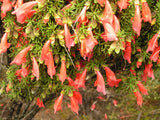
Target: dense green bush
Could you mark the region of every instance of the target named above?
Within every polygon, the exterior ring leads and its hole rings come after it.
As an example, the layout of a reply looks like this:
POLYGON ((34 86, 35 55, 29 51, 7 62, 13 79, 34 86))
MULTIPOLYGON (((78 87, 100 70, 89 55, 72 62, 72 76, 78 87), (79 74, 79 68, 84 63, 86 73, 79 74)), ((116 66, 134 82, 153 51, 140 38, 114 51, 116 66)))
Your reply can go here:
POLYGON ((1 93, 8 95, 10 99, 19 100, 25 100, 29 101, 37 99, 37 105, 40 107, 44 107, 42 100, 53 93, 59 96, 55 102, 54 108, 55 112, 61 109, 62 100, 64 95, 70 97, 71 101, 71 110, 78 114, 78 104, 82 104, 82 97, 79 91, 79 88, 85 88, 85 82, 89 82, 100 92, 106 95, 105 86, 116 87, 120 85, 127 85, 126 90, 129 90, 133 92, 137 98, 137 104, 141 106, 142 104, 142 98, 141 93, 147 95, 148 94, 142 83, 147 83, 147 77, 154 79, 154 70, 159 69, 160 60, 159 55, 160 47, 158 41, 159 37, 160 19, 160 4, 159 0, 141 0, 140 2, 137 0, 59 0, 46 0, 28 1, 19 0, 12 2, 9 0, 1 0, 1 17, 3 20, 5 32, 1 40, 0 49, 0 53, 5 53, 9 48, 9 56, 12 60, 7 72, 7 81, 0 81, 1 93), (96 78, 86 81, 86 75, 90 76, 95 74, 97 77, 97 81, 96 78), (114 73, 115 72, 123 75, 123 77, 117 79, 114 73), (125 78, 129 76, 128 80, 125 78))

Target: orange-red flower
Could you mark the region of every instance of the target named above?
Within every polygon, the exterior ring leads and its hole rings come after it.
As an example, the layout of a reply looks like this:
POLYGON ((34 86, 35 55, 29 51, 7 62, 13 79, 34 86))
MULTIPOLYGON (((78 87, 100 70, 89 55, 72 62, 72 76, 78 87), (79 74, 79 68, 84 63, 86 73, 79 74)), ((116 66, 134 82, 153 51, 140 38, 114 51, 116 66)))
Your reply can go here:
POLYGON ((6 52, 8 48, 9 48, 11 44, 9 43, 7 43, 8 32, 7 34, 7 32, 5 33, 4 34, 2 37, 0 45, 0 54, 6 52))
POLYGON ((151 39, 150 41, 149 39, 148 47, 146 51, 148 54, 149 51, 153 52, 154 51, 157 46, 158 48, 158 41, 157 41, 159 34, 157 32, 151 39))
POLYGON ((130 71, 132 75, 136 76, 136 70, 135 72, 134 68, 130 68, 130 71))
POLYGON ((6 92, 9 93, 7 92, 11 91, 11 84, 8 84, 6 87, 6 92))
POLYGON ((62 83, 63 85, 63 83, 67 77, 66 69, 66 65, 65 62, 67 61, 63 60, 61 62, 60 74, 59 75, 58 73, 59 79, 62 83))
POLYGON ((64 33, 66 46, 68 49, 69 52, 71 50, 69 49, 75 45, 75 44, 70 32, 66 23, 64 25, 64 33))
POLYGON ((106 65, 105 70, 107 78, 107 82, 109 82, 107 84, 111 87, 116 86, 114 87, 118 87, 119 83, 121 80, 122 79, 116 79, 114 72, 108 67, 106 65))
POLYGON ((34 56, 32 59, 32 66, 33 64, 32 71, 33 75, 37 78, 38 81, 39 79, 39 75, 40 77, 39 72, 39 67, 37 62, 34 56))
POLYGON ((90 53, 92 53, 94 46, 98 44, 98 42, 94 37, 92 31, 92 30, 89 26, 88 30, 89 34, 84 40, 83 42, 83 39, 81 45, 85 45, 87 46, 82 46, 81 50, 85 50, 80 52, 83 52, 81 53, 85 55, 83 55, 84 60, 87 56, 89 59, 90 53))
POLYGON ((80 93, 75 91, 73 91, 73 96, 70 97, 71 103, 72 104, 67 106, 70 107, 72 111, 76 113, 78 116, 78 112, 79 108, 78 104, 82 104, 82 97, 80 93))
POLYGON ((87 54, 86 47, 86 40, 85 39, 81 39, 81 43, 80 52, 81 56, 85 58, 86 52, 87 54))
POLYGON ((151 18, 152 20, 151 15, 151 11, 149 7, 147 2, 142 2, 142 18, 144 21, 145 22, 150 22, 151 24, 151 18))
POLYGON ((78 105, 77 99, 73 96, 71 98, 70 96, 71 105, 69 105, 67 106, 72 108, 70 109, 78 115, 79 106, 78 105))
POLYGON ((20 81, 22 78, 23 76, 24 78, 28 76, 29 72, 29 67, 25 67, 23 63, 22 65, 22 68, 16 71, 16 72, 15 74, 20 81))
POLYGON ((36 102, 37 106, 45 108, 43 107, 45 107, 42 100, 39 99, 41 98, 37 98, 37 104, 36 102))
POLYGON ((75 85, 75 81, 74 81, 69 77, 65 78, 68 80, 69 84, 69 86, 73 86, 75 88, 73 89, 78 89, 76 83, 75 85))
POLYGON ((44 45, 42 49, 41 56, 41 60, 45 60, 48 59, 47 53, 48 55, 49 51, 49 47, 51 43, 51 42, 50 38, 44 45))
POLYGON ((131 54, 132 50, 131 46, 131 42, 126 41, 126 43, 124 53, 124 59, 128 61, 128 63, 131 63, 131 54))
POLYGON ((104 42, 111 41, 115 41, 113 40, 117 41, 118 39, 116 35, 116 33, 114 29, 111 24, 107 23, 106 23, 102 21, 104 28, 104 32, 105 33, 101 34, 102 38, 106 41, 104 42))
POLYGON ((158 59, 160 50, 160 46, 158 46, 153 52, 150 57, 150 60, 156 62, 158 59))
POLYGON ((120 29, 120 23, 117 17, 115 16, 117 15, 113 15, 113 20, 112 25, 114 29, 114 30, 116 34, 120 29))
POLYGON ((105 1, 106 0, 98 0, 98 3, 103 7, 104 7, 105 1))
POLYGON ((17 9, 18 8, 23 4, 23 0, 17 0, 16 4, 14 5, 14 9, 17 9))
POLYGON ((128 5, 129 5, 128 0, 121 0, 117 2, 118 7, 120 8, 120 13, 122 10, 123 9, 127 9, 128 5))
POLYGON ((44 18, 43 21, 45 24, 49 21, 50 16, 49 13, 47 13, 44 18))
POLYGON ((139 91, 135 91, 137 92, 134 92, 134 94, 137 99, 137 103, 141 108, 143 101, 143 99, 139 91))
POLYGON ((92 28, 89 27, 88 30, 89 34, 86 40, 86 52, 89 53, 93 51, 94 46, 98 44, 98 42, 94 37, 92 32, 92 28))
POLYGON ((97 76, 97 80, 95 81, 94 86, 97 86, 97 91, 100 92, 101 92, 105 95, 106 95, 105 84, 104 79, 102 75, 99 71, 96 71, 97 76))
POLYGON ((113 100, 113 105, 116 106, 117 106, 117 101, 115 100, 113 100))
POLYGON ((12 2, 9 0, 3 0, 2 7, 1 5, 1 9, 2 13, 1 11, 1 16, 2 20, 6 15, 6 12, 9 11, 11 11, 12 7, 12 2))
POLYGON ((143 59, 141 56, 136 63, 137 64, 137 68, 138 68, 142 65, 143 59))
POLYGON ((77 100, 78 104, 82 104, 82 97, 80 93, 81 92, 73 91, 73 95, 77 100))
POLYGON ((94 105, 93 103, 90 109, 93 111, 94 110, 96 106, 94 102, 94 105))
POLYGON ((141 82, 142 81, 138 81, 137 85, 141 93, 145 95, 148 95, 147 89, 145 88, 141 82))
POLYGON ((63 94, 61 92, 61 95, 55 100, 54 109, 54 113, 55 113, 63 108, 61 106, 63 98, 63 94))
POLYGON ((15 11, 12 12, 12 14, 16 14, 17 18, 17 21, 22 24, 24 23, 26 19, 31 17, 35 12, 36 11, 32 10, 32 7, 36 5, 37 5, 37 1, 31 1, 27 2, 18 7, 15 11))
POLYGON ((85 88, 85 79, 87 71, 87 69, 83 69, 85 70, 80 74, 77 74, 77 75, 75 82, 76 86, 77 84, 77 88, 81 88, 81 87, 85 88))
POLYGON ((13 64, 21 65, 21 64, 26 62, 26 56, 28 52, 31 48, 30 46, 29 46, 25 48, 17 54, 17 55, 12 61, 10 64, 12 65, 13 64))
POLYGON ((108 0, 105 0, 105 9, 103 13, 103 18, 101 18, 101 22, 102 20, 105 24, 106 23, 112 24, 113 18, 113 12, 110 4, 108 0))
POLYGON ((78 17, 75 22, 79 21, 81 25, 82 23, 86 24, 88 21, 88 19, 86 15, 87 7, 88 6, 84 6, 84 7, 78 17))
POLYGON ((140 11, 139 4, 135 4, 135 15, 132 19, 131 17, 132 27, 132 28, 137 34, 137 36, 140 36, 141 27, 141 23, 142 19, 141 18, 140 11))
POLYGON ((58 25, 63 25, 63 23, 59 15, 55 13, 54 14, 55 20, 58 25))
POLYGON ((56 73, 56 68, 55 70, 56 66, 55 68, 54 63, 52 52, 50 52, 52 51, 48 52, 47 57, 48 59, 45 60, 45 62, 47 66, 47 70, 48 76, 49 74, 52 80, 53 78, 53 77, 56 73))
POLYGON ((108 118, 106 113, 105 112, 104 118, 107 120, 108 118))
POLYGON ((143 70, 142 80, 146 82, 147 81, 147 77, 149 77, 153 79, 155 79, 152 67, 153 65, 151 62, 150 64, 146 64, 145 67, 144 72, 143 70))

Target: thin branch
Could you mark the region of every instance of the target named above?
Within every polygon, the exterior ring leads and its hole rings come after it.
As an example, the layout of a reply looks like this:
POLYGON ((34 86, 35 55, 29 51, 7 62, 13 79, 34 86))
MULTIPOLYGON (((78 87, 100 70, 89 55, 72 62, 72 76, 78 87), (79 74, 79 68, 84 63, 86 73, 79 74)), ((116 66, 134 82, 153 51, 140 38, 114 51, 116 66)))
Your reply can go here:
POLYGON ((67 54, 69 57, 74 68, 75 70, 76 68, 70 55, 68 51, 64 45, 65 50, 67 53, 67 54))

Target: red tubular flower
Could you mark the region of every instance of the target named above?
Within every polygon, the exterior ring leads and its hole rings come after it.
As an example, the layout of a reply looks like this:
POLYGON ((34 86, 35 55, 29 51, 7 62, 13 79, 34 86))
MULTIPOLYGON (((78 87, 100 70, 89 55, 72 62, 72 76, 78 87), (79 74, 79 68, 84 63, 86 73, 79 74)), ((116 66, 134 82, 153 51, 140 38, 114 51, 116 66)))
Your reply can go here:
POLYGON ((94 104, 93 103, 90 109, 93 111, 95 109, 96 105, 94 104))
POLYGON ((118 19, 115 14, 114 16, 113 14, 113 21, 112 25, 114 29, 114 30, 116 34, 120 29, 120 24, 118 19))
POLYGON ((139 4, 135 4, 135 14, 134 18, 131 18, 132 25, 132 29, 137 33, 137 36, 140 36, 141 27, 141 23, 142 19, 141 18, 140 11, 139 4), (134 20, 133 21, 133 19, 134 19, 134 20))
POLYGON ((77 84, 77 88, 81 88, 81 87, 85 88, 85 79, 87 71, 87 69, 83 69, 85 70, 80 74, 77 74, 77 75, 75 82, 76 86, 77 84))
POLYGON ((69 77, 65 78, 68 80, 69 84, 69 86, 73 86, 75 90, 76 88, 78 90, 77 86, 73 80, 69 77))
POLYGON ((88 6, 84 6, 84 7, 78 17, 75 22, 79 21, 81 25, 82 23, 86 24, 88 21, 88 19, 86 15, 87 7, 88 6))
POLYGON ((132 75, 136 76, 136 71, 132 68, 130 68, 130 71, 132 75))
POLYGON ((151 39, 148 44, 148 47, 146 51, 148 54, 149 51, 153 52, 154 51, 157 46, 158 48, 158 41, 157 41, 159 34, 157 32, 151 39))
POLYGON ((70 96, 71 104, 72 105, 67 105, 72 108, 70 109, 78 115, 79 106, 78 105, 77 99, 73 96, 71 98, 70 96))
POLYGON ((73 91, 73 96, 70 97, 71 103, 72 104, 67 106, 70 107, 74 113, 75 112, 78 116, 78 112, 79 108, 78 104, 82 104, 82 97, 80 93, 75 91, 73 91))
MULTIPOLYGON (((95 39, 92 33, 92 29, 90 28, 88 28, 89 34, 87 37, 87 39, 86 37, 84 42, 83 40, 84 44, 85 45, 87 46, 84 46, 84 51, 85 49, 87 50, 82 52, 84 52, 84 57, 83 55, 84 59, 87 57, 89 58, 90 57, 90 53, 92 53, 94 46, 98 44, 97 40, 95 39)), ((83 43, 81 44, 83 45, 83 43)), ((83 47, 83 46, 82 46, 82 47, 83 47)))
POLYGON ((6 15, 6 12, 9 11, 11 11, 12 7, 12 2, 9 0, 3 0, 2 7, 1 5, 1 9, 2 13, 1 11, 1 16, 2 20, 6 15))
POLYGON ((6 92, 9 93, 7 92, 11 91, 11 84, 8 84, 6 87, 6 92))
POLYGON ((137 68, 139 68, 142 64, 142 62, 138 61, 135 63, 137 64, 137 68))
POLYGON ((64 35, 65 33, 64 37, 65 35, 65 40, 66 46, 68 49, 69 52, 71 50, 69 49, 75 45, 73 38, 71 37, 71 33, 69 31, 67 24, 65 22, 64 27, 64 35))
POLYGON ((55 13, 54 14, 55 20, 58 25, 63 25, 63 23, 60 17, 60 16, 55 13))
POLYGON ((151 24, 151 11, 149 7, 147 2, 145 1, 147 0, 143 0, 146 2, 142 2, 142 18, 144 21, 145 22, 150 22, 151 24))
POLYGON ((82 97, 80 93, 81 92, 73 91, 73 95, 77 100, 78 104, 82 104, 82 97))
POLYGON ((28 76, 29 72, 29 67, 25 67, 23 63, 22 66, 22 68, 16 71, 15 75, 16 75, 19 80, 22 79, 23 76, 24 78, 28 76))
POLYGON ((93 51, 94 46, 98 44, 98 42, 94 37, 92 32, 92 28, 88 27, 90 28, 88 28, 89 34, 86 40, 86 53, 89 53, 93 51))
POLYGON ((99 71, 96 71, 97 76, 97 80, 95 81, 94 86, 97 86, 97 91, 100 92, 101 92, 105 95, 106 95, 105 84, 104 79, 102 75, 99 71))
POLYGON ((21 64, 26 62, 26 56, 28 52, 31 48, 30 46, 29 46, 25 48, 17 54, 17 55, 12 61, 10 64, 10 65, 14 64, 21 65, 21 64))
POLYGON ((117 2, 118 7, 120 8, 120 11, 121 13, 122 9, 127 9, 127 8, 129 4, 128 5, 128 0, 121 0, 117 2))
POLYGON ((68 4, 61 9, 63 11, 71 7, 72 6, 71 2, 70 4, 68 4))
POLYGON ((150 57, 150 60, 156 62, 158 59, 160 50, 160 46, 158 46, 153 52, 150 57))
POLYGON ((117 106, 117 101, 115 100, 113 100, 113 105, 116 106, 117 106))
POLYGON ((145 67, 144 72, 143 70, 142 80, 146 82, 147 81, 147 77, 149 77, 153 79, 155 79, 152 67, 153 65, 151 62, 150 64, 146 64, 145 67))
POLYGON ((39 67, 37 62, 34 56, 32 59, 33 64, 32 62, 32 66, 33 65, 32 69, 32 73, 37 79, 38 81, 39 79, 39 75, 40 77, 39 72, 39 67))
POLYGON ((105 1, 106 0, 98 0, 98 3, 103 7, 104 7, 105 1))
POLYGON ((137 85, 141 93, 145 95, 148 95, 147 89, 145 88, 141 82, 142 81, 138 81, 137 85))
POLYGON ((65 60, 62 60, 61 63, 60 73, 59 75, 58 73, 59 79, 62 83, 63 85, 63 83, 67 77, 66 68, 65 60))
POLYGON ((131 54, 132 50, 131 46, 131 42, 126 41, 126 46, 124 47, 126 47, 124 51, 124 59, 128 61, 128 63, 131 63, 131 54))
POLYGON ((137 68, 138 68, 142 65, 143 59, 143 57, 140 57, 136 63, 137 64, 137 68))
POLYGON ((14 9, 17 9, 18 8, 23 4, 23 0, 17 0, 16 5, 15 3, 14 9))
POLYGON ((49 53, 49 47, 51 43, 51 42, 50 38, 44 45, 42 49, 41 55, 41 59, 42 61, 48 59, 47 56, 48 58, 47 54, 49 53))
POLYGON ((61 106, 63 98, 63 94, 61 92, 61 95, 55 100, 54 109, 54 113, 55 113, 63 108, 61 106))
POLYGON ((8 33, 4 33, 4 35, 2 37, 0 45, 0 54, 6 52, 8 48, 9 48, 11 44, 9 43, 7 43, 7 41, 8 33))
POLYGON ((75 66, 77 69, 79 71, 81 67, 80 63, 77 61, 75 65, 75 66))
POLYGON ((86 39, 81 39, 81 43, 80 52, 81 56, 85 58, 86 56, 87 51, 85 50, 87 49, 86 46, 86 39))
POLYGON ((137 103, 141 108, 143 101, 143 99, 139 91, 135 91, 137 92, 134 92, 134 94, 137 99, 137 103))
POLYGON ((32 10, 31 10, 33 6, 37 5, 37 1, 29 1, 31 2, 27 2, 23 4, 14 11, 13 10, 12 14, 16 14, 17 18, 17 21, 22 24, 24 23, 26 19, 31 17, 34 13, 36 11, 32 10))
POLYGON ((49 13, 47 13, 44 18, 43 22, 46 24, 49 20, 50 16, 49 13))
POLYGON ((121 80, 122 79, 116 79, 114 72, 108 67, 105 67, 106 77, 107 75, 107 81, 108 83, 107 84, 111 87, 116 86, 114 87, 118 87, 119 83, 121 80))
POLYGON ((44 108, 44 105, 42 100, 39 99, 41 98, 37 98, 37 103, 36 103, 38 107, 39 105, 39 108, 42 107, 44 108))
POLYGON ((51 79, 53 79, 53 77, 56 73, 56 68, 55 70, 56 66, 55 68, 54 63, 52 52, 50 52, 47 54, 47 58, 49 58, 45 60, 47 67, 47 72, 49 76, 50 74, 51 79))
POLYGON ((105 112, 104 118, 107 120, 108 118, 106 113, 105 112))
POLYGON ((102 21, 104 28, 104 33, 101 35, 102 37, 105 41, 105 42, 110 41, 115 41, 113 40, 117 41, 118 39, 116 35, 115 31, 111 24, 107 23, 106 23, 102 21))
POLYGON ((107 23, 112 24, 113 18, 113 12, 110 4, 108 0, 105 0, 105 9, 103 14, 103 18, 100 20, 103 21, 105 23, 107 23))

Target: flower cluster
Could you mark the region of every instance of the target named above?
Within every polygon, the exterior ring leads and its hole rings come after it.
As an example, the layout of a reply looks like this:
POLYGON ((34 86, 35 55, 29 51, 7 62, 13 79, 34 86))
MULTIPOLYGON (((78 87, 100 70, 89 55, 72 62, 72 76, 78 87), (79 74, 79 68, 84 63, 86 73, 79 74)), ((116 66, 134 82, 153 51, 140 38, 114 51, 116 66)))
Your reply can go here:
MULTIPOLYGON (((86 89, 86 77, 88 73, 93 72, 97 76, 93 81, 97 91, 105 95, 107 94, 106 90, 106 86, 113 87, 117 87, 124 82, 123 79, 117 79, 115 72, 122 73, 116 71, 127 69, 128 76, 138 77, 140 79, 146 82, 148 77, 153 79, 155 78, 153 69, 154 67, 153 61, 159 63, 160 59, 159 58, 160 46, 158 45, 159 33, 155 26, 158 25, 152 15, 148 4, 146 0, 141 0, 141 4, 138 0, 85 0, 81 1, 75 0, 61 0, 61 2, 53 0, 46 1, 44 0, 29 1, 17 0, 13 2, 9 0, 0 0, 2 2, 1 11, 1 17, 4 21, 5 33, 1 39, 0 48, 0 54, 5 53, 9 49, 11 53, 10 54, 12 60, 8 72, 14 74, 8 74, 9 78, 5 87, 7 94, 14 94, 15 96, 20 93, 15 90, 25 91, 27 98, 32 99, 36 96, 37 100, 37 105, 40 107, 44 107, 43 100, 49 93, 58 93, 59 97, 55 100, 54 107, 54 113, 62 109, 62 101, 65 95, 70 98, 70 104, 68 104, 72 111, 78 114, 79 108, 79 104, 82 104, 82 96, 79 89, 86 89), (142 75, 137 74, 138 71, 143 71, 142 75), (101 74, 104 69, 106 75, 101 74), (149 24, 150 30, 145 25, 149 24), (143 33, 144 30, 148 31, 143 33), (14 78, 19 81, 18 83, 14 78), (106 81, 104 78, 106 76, 106 81)), ((141 94, 148 95, 147 90, 140 81, 135 80, 132 84, 132 89, 135 84, 136 82, 139 90, 134 91, 134 94, 137 99, 137 104, 141 107, 143 100, 141 94)), ((113 101, 114 105, 116 105, 117 101, 113 101)), ((93 105, 91 109, 94 110, 95 106, 93 105)), ((107 115, 104 116, 107 120, 107 115)), ((155 4, 159 2, 156 0, 155 4)))

